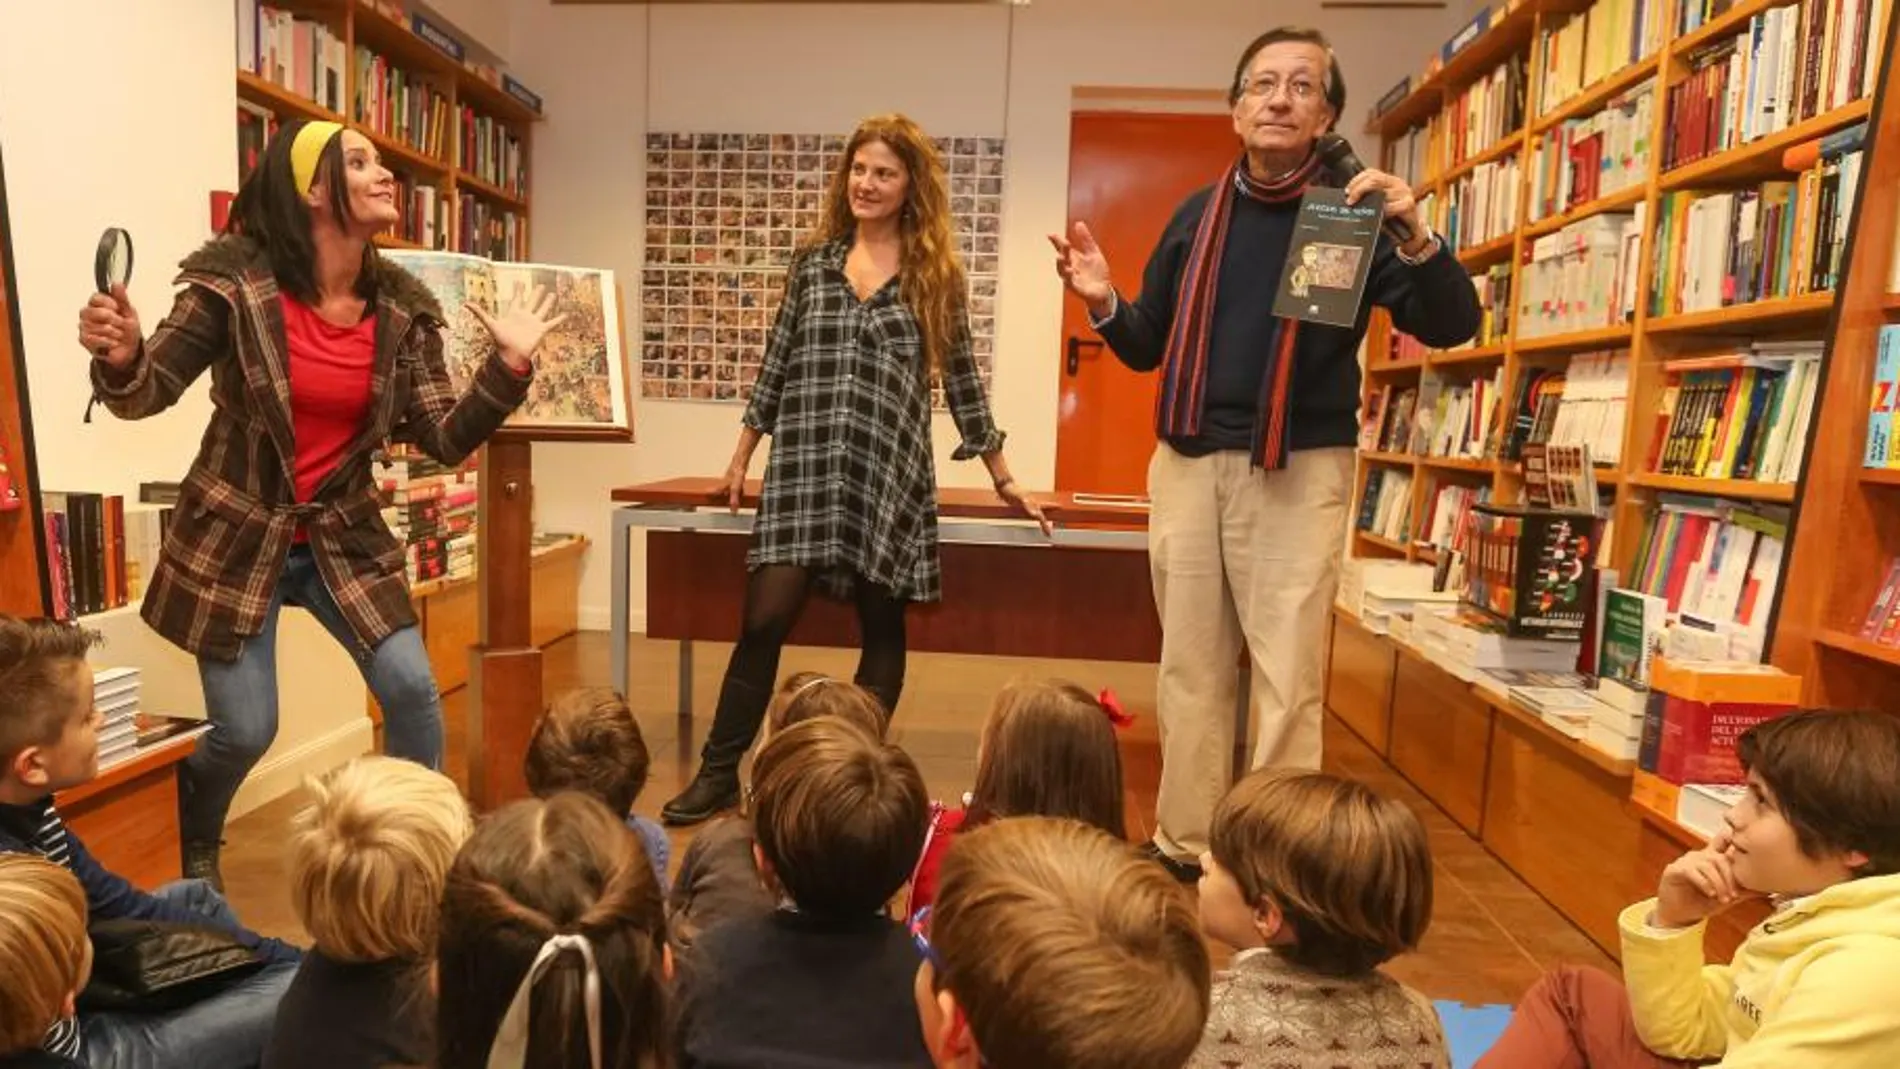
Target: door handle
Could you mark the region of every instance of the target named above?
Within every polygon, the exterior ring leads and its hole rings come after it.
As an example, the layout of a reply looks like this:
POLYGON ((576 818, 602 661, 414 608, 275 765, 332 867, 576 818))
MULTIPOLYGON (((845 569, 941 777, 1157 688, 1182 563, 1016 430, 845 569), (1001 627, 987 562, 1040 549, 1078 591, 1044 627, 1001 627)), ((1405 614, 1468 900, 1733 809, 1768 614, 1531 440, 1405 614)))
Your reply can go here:
POLYGON ((1085 339, 1078 336, 1071 336, 1067 341, 1066 372, 1070 377, 1078 376, 1082 351, 1085 347, 1093 351, 1101 349, 1104 343, 1098 340, 1085 339))

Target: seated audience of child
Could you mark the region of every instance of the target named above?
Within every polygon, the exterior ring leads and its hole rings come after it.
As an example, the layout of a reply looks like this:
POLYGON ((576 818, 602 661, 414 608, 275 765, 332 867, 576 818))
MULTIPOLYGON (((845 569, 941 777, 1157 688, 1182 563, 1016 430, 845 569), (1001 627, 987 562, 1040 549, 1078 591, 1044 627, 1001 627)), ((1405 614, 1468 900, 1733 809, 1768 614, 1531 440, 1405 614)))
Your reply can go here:
POLYGON ((450 866, 473 828, 468 808, 454 783, 443 775, 407 761, 367 755, 308 783, 309 802, 294 818, 291 830, 289 872, 291 905, 314 943, 284 996, 262 1069, 334 1069, 353 1066, 426 1065, 434 1061, 434 1001, 430 977, 443 889, 450 866))
POLYGON ((1123 778, 1115 728, 1126 719, 1111 697, 1094 695, 1069 682, 1016 683, 999 692, 979 738, 976 782, 963 807, 936 809, 922 856, 912 878, 907 912, 913 915, 933 901, 941 862, 958 834, 999 818, 1034 815, 1077 819, 1119 839, 1125 836, 1123 778))
POLYGON ((1704 847, 1673 861, 1660 876, 1656 897, 1630 906, 1620 917, 1624 985, 1596 970, 1564 967, 1544 977, 1527 994, 1498 1044, 1478 1064, 1486 1069, 1636 1069, 1709 1063, 1727 1069, 1887 1069, 1900 1065, 1900 788, 1900 719, 1882 712, 1802 711, 1759 724, 1741 735, 1737 751, 1747 774, 1747 793, 1725 816, 1725 827, 1704 847), (1750 931, 1728 964, 1705 964, 1704 936, 1708 919, 1737 903, 1766 896, 1774 912, 1750 931))
POLYGON ((928 799, 921 776, 909 755, 841 717, 817 717, 775 734, 754 762, 752 803, 760 871, 781 904, 765 916, 735 918, 705 931, 681 964, 679 1065, 685 1069, 781 1069, 785 1067, 912 1067, 928 1065, 909 991, 917 960, 909 936, 884 910, 917 861, 928 817, 928 799))
POLYGON ((80 1061, 42 1048, 56 1030, 77 1032, 75 1000, 87 981, 91 960, 85 893, 71 872, 42 858, 24 854, 0 854, 0 1067, 7 1069, 84 1069, 80 1061))
MULTIPOLYGON (((776 900, 761 881, 754 857, 755 835, 751 818, 743 812, 723 817, 704 827, 685 848, 668 900, 670 933, 676 953, 690 949, 701 930, 737 916, 763 916, 775 908, 776 900)), ((791 725, 822 716, 835 716, 849 720, 881 740, 889 721, 877 699, 862 687, 815 672, 796 672, 786 678, 770 703, 760 742, 761 749, 776 733, 791 725)))
POLYGON ((638 835, 661 886, 665 885, 671 847, 665 831, 657 822, 632 814, 632 808, 648 779, 649 755, 640 726, 623 697, 607 688, 582 688, 562 694, 549 707, 534 727, 524 767, 529 790, 542 799, 565 789, 588 793, 620 815, 638 835))
POLYGON ((915 969, 915 1006, 932 1062, 941 1069, 1180 1069, 1199 1040, 1209 1007, 1209 959, 1188 894, 1168 873, 1116 838, 1075 821, 1027 817, 994 821, 962 837, 944 859, 937 902, 912 921, 923 962, 915 969))

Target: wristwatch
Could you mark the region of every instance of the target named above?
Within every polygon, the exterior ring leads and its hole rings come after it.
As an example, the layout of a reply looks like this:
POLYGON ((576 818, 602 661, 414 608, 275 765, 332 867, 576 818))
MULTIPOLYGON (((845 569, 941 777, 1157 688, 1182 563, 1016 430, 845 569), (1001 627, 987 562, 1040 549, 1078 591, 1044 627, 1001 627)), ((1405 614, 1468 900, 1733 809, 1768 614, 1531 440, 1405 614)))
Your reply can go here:
POLYGON ((1430 239, 1423 251, 1415 256, 1408 255, 1402 247, 1395 247, 1394 252, 1398 259, 1408 266, 1419 266, 1437 254, 1443 245, 1442 240, 1436 231, 1426 228, 1430 239))

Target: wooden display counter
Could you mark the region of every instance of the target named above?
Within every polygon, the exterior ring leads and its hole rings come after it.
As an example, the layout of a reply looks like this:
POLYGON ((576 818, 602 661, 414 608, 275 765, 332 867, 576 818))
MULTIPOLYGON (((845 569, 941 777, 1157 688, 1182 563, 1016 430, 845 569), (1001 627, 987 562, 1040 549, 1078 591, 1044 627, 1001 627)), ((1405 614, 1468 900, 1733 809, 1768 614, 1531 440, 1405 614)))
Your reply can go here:
POLYGON ((152 744, 130 757, 100 771, 92 781, 56 795, 55 804, 65 823, 104 867, 148 891, 179 878, 183 869, 180 849, 178 766, 196 750, 200 730, 152 744))

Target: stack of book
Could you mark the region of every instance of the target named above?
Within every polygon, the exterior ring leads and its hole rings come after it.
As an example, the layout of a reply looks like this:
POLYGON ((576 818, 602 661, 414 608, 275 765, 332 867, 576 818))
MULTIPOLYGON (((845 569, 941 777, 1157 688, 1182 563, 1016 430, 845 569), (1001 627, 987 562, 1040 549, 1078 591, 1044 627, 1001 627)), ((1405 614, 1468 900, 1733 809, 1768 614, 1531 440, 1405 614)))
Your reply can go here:
POLYGON ((1496 619, 1510 635, 1578 641, 1583 633, 1597 557, 1597 517, 1590 511, 1485 504, 1473 506, 1464 602, 1496 619))
POLYGON ((1517 336, 1519 340, 1625 324, 1630 317, 1629 296, 1635 287, 1625 277, 1633 278, 1638 265, 1635 257, 1625 255, 1632 238, 1641 238, 1643 212, 1605 213, 1583 219, 1552 233, 1540 236, 1532 243, 1530 261, 1524 265, 1517 311, 1517 336))
POLYGON ((393 534, 405 544, 406 570, 410 584, 473 576, 475 568, 476 516, 478 505, 478 469, 473 458, 458 468, 446 467, 409 449, 379 460, 375 477, 386 502, 381 515, 393 534))
POLYGON ((1434 589, 1434 569, 1429 565, 1396 561, 1355 560, 1342 577, 1339 599, 1341 605, 1358 617, 1364 627, 1375 634, 1410 633, 1410 622, 1421 608, 1446 605, 1456 601, 1456 593, 1434 589))
POLYGON ((1405 542, 1410 525, 1412 472, 1388 467, 1376 467, 1369 471, 1357 526, 1359 530, 1393 541, 1405 542))
POLYGON ((1591 201, 1646 182, 1650 169, 1649 144, 1655 95, 1653 81, 1615 98, 1593 116, 1565 121, 1543 134, 1531 162, 1529 212, 1532 221, 1558 215, 1591 201))
POLYGON ((1480 673, 1508 669, 1560 672, 1575 671, 1579 648, 1576 641, 1517 637, 1507 634, 1503 624, 1484 613, 1463 606, 1419 610, 1412 619, 1411 643, 1428 659, 1461 681, 1476 682, 1480 673))
POLYGON ((1736 753, 1736 741, 1750 727, 1793 710, 1800 700, 1801 678, 1767 665, 1738 662, 1683 663, 1660 656, 1652 665, 1650 694, 1631 797, 1653 811, 1680 820, 1682 798, 1688 785, 1742 786, 1746 778, 1736 753))
POLYGON ((169 505, 127 503, 122 496, 87 492, 48 492, 40 495, 54 616, 66 620, 123 607, 142 595, 159 558, 171 512, 169 505))
MULTIPOLYGON (((1646 465, 1649 471, 1705 478, 1791 483, 1799 477, 1819 382, 1822 345, 1819 341, 1756 344, 1745 351, 1666 362, 1666 376, 1646 465)), ((1885 435, 1869 441, 1869 450, 1885 450, 1885 435)), ((1900 355, 1896 356, 1896 371, 1900 373, 1900 355)))
POLYGON ((127 667, 94 669, 94 708, 102 720, 98 731, 98 763, 102 768, 136 754, 139 744, 138 720, 140 713, 140 669, 127 667))
POLYGON ((1664 0, 1599 0, 1583 12, 1547 23, 1539 40, 1542 76, 1539 100, 1542 112, 1551 111, 1606 77, 1653 54, 1663 43, 1664 0))

